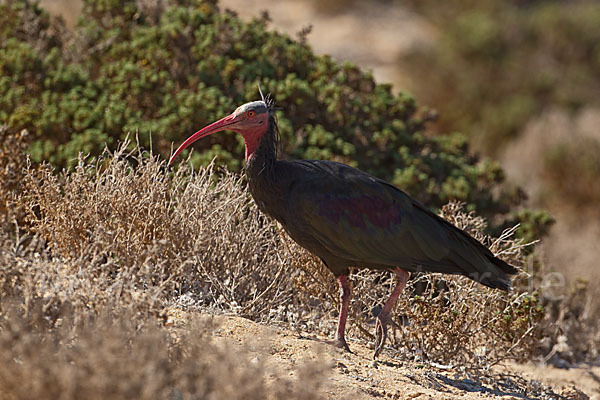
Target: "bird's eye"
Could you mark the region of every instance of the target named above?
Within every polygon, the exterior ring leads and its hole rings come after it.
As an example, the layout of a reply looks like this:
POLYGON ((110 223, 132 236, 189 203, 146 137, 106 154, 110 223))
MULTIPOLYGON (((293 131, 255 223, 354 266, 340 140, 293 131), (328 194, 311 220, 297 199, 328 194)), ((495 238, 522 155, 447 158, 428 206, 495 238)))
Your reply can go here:
POLYGON ((255 112, 253 111, 248 111, 247 114, 247 116, 251 118, 255 116, 255 112))

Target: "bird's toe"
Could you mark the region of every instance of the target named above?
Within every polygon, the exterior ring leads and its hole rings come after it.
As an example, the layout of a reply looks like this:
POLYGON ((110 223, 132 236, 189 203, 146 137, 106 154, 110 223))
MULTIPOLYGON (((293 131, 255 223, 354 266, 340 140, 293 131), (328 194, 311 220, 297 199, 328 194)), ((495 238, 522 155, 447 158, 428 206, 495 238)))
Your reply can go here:
POLYGON ((375 360, 382 350, 386 341, 387 337, 387 324, 390 316, 380 314, 377 318, 376 322, 375 331, 376 335, 375 344, 375 348, 373 357, 375 360))
POLYGON ((329 341, 327 342, 330 344, 334 346, 342 349, 350 353, 352 353, 345 339, 346 338, 337 338, 337 339, 329 341))

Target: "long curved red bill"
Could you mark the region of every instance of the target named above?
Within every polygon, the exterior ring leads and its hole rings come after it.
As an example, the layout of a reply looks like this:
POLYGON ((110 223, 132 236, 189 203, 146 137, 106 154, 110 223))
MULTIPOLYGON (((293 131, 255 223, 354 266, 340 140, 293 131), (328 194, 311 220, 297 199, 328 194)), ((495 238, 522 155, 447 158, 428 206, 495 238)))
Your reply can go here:
POLYGON ((182 143, 171 157, 169 161, 169 166, 178 155, 178 154, 190 145, 201 138, 209 135, 226 129, 235 123, 234 119, 236 114, 231 114, 209 125, 198 131, 192 135, 182 143))

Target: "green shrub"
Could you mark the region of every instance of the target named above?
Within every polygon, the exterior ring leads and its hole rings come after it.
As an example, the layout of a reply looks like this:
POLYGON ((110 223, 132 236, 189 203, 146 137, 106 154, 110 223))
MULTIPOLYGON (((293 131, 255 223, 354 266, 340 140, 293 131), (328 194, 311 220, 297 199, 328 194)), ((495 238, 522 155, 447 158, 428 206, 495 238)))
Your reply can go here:
POLYGON ((551 108, 561 108, 573 113, 585 106, 599 106, 600 68, 600 7, 596 1, 588 0, 569 2, 555 0, 509 1, 478 0, 426 1, 412 1, 413 6, 441 32, 432 48, 417 48, 403 60, 405 69, 410 71, 414 89, 423 100, 441 110, 440 130, 459 130, 477 138, 478 142, 488 153, 497 154, 504 144, 518 135, 529 121, 551 108))
MULTIPOLYGON (((507 211, 518 199, 498 189, 494 198, 491 193, 505 178, 498 163, 471 155, 464 137, 458 134, 436 137, 424 133, 429 114, 419 110, 412 98, 405 94, 394 95, 389 85, 376 84, 371 75, 350 64, 338 64, 328 56, 315 56, 307 45, 266 28, 267 17, 246 24, 230 12, 221 12, 214 1, 170 1, 158 6, 132 0, 121 2, 86 0, 82 16, 74 32, 69 33, 31 2, 20 0, 0 5, 0 122, 7 124, 14 133, 27 128, 34 138, 30 151, 33 161, 47 160, 59 166, 74 166, 79 152, 98 155, 105 144, 112 145, 128 133, 139 132, 142 145, 148 146, 152 134, 154 150, 167 157, 172 145, 206 124, 231 112, 240 104, 258 98, 257 83, 274 94, 282 111, 278 113, 285 155, 294 158, 325 158, 346 162, 397 184, 431 206, 439 207, 451 199, 464 201, 485 215, 507 211)), ((198 142, 192 161, 195 165, 206 164, 216 156, 218 162, 234 170, 242 168, 243 150, 242 139, 232 133, 198 142)))

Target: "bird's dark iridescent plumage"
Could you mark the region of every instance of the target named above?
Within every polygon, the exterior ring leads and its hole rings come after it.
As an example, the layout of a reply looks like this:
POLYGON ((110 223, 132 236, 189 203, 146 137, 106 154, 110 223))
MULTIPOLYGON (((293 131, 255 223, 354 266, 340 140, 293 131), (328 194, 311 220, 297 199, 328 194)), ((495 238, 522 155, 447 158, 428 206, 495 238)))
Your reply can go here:
POLYGON ((338 328, 338 343, 347 348, 344 337, 345 318, 350 294, 346 278, 350 267, 395 271, 398 277, 398 284, 378 321, 379 342, 375 355, 380 351, 385 339, 386 323, 397 296, 407 282, 409 272, 435 272, 464 275, 491 288, 510 290, 510 276, 518 271, 492 254, 489 249, 471 236, 430 211, 423 205, 395 186, 355 168, 337 162, 314 160, 283 161, 277 159, 278 140, 279 135, 272 102, 264 100, 245 104, 229 116, 192 135, 177 151, 171 160, 184 148, 199 138, 220 130, 230 129, 243 134, 246 144, 246 170, 250 192, 260 210, 279 221, 290 236, 302 246, 320 258, 338 279, 341 288, 342 306, 338 328))

